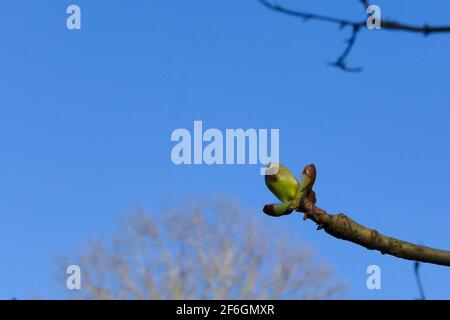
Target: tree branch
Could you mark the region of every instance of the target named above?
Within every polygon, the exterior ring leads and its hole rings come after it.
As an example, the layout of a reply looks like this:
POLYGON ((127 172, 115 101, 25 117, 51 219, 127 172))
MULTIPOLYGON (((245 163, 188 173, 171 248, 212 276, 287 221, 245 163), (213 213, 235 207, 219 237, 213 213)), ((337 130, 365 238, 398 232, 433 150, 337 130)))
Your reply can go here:
POLYGON ((288 15, 304 19, 305 20, 316 20, 341 25, 350 25, 361 24, 361 22, 358 22, 329 16, 311 13, 286 8, 275 3, 272 3, 266 0, 256 0, 266 7, 274 11, 282 13, 288 15))
POLYGON ((450 32, 450 26, 446 25, 438 26, 430 26, 426 24, 422 26, 412 25, 400 23, 394 21, 388 20, 381 20, 381 27, 385 29, 405 31, 419 33, 423 33, 424 35, 428 35, 432 33, 445 33, 450 32))
POLYGON ((389 254, 404 259, 430 263, 439 265, 450 266, 450 251, 436 249, 415 244, 384 235, 375 230, 366 227, 356 222, 349 217, 342 213, 336 215, 330 214, 324 210, 316 206, 316 195, 313 189, 317 174, 316 168, 312 163, 304 167, 300 181, 296 180, 290 171, 285 167, 280 164, 270 164, 265 173, 265 182, 267 187, 278 199, 282 201, 282 204, 268 204, 264 206, 263 212, 271 216, 278 217, 290 214, 295 211, 304 213, 304 220, 310 219, 318 225, 317 230, 324 229, 326 233, 336 238, 349 241, 362 246, 370 250, 375 250, 379 251, 383 254, 389 254))
POLYGON ((360 29, 360 25, 353 25, 351 38, 349 38, 347 42, 347 46, 343 52, 337 59, 334 63, 330 63, 330 65, 335 66, 342 69, 343 70, 349 72, 358 72, 362 71, 362 68, 358 67, 359 68, 349 67, 347 66, 346 59, 347 57, 350 53, 355 43, 357 35, 360 29))
MULTIPOLYGON (((352 27, 352 35, 344 51, 335 62, 330 64, 343 70, 353 72, 362 70, 359 68, 348 68, 345 60, 350 53, 354 46, 357 34, 366 24, 366 18, 358 21, 318 14, 302 11, 289 9, 267 0, 256 0, 269 9, 276 12, 303 19, 305 21, 314 20, 334 24, 342 28, 349 26, 352 27)), ((414 25, 396 22, 391 20, 386 20, 380 19, 381 29, 404 31, 424 34, 426 36, 432 33, 445 33, 450 32, 450 25, 435 26, 423 25, 414 25)), ((369 6, 369 0, 358 0, 367 9, 369 6)))
MULTIPOLYGON (((311 219, 318 225, 318 229, 324 229, 326 233, 336 238, 349 241, 362 246, 370 250, 375 250, 379 251, 383 254, 387 254, 404 259, 429 263, 446 266, 450 266, 450 251, 436 249, 408 242, 384 235, 375 230, 366 227, 356 222, 349 217, 342 213, 335 215, 330 214, 315 205, 316 197, 311 185, 311 190, 296 210, 305 213, 304 219, 311 219)), ((315 182, 316 170, 314 165, 307 165, 303 172, 315 182)))
POLYGON ((369 7, 369 5, 370 5, 368 0, 359 0, 365 8, 369 7))
POLYGON ((362 246, 368 249, 380 251, 383 254, 389 254, 404 259, 425 262, 439 265, 450 266, 450 251, 441 250, 414 244, 384 235, 375 230, 366 227, 356 222, 344 214, 332 215, 319 208, 315 208, 314 211, 308 211, 307 214, 314 216, 313 220, 321 226, 329 234, 336 238, 349 241, 362 246))

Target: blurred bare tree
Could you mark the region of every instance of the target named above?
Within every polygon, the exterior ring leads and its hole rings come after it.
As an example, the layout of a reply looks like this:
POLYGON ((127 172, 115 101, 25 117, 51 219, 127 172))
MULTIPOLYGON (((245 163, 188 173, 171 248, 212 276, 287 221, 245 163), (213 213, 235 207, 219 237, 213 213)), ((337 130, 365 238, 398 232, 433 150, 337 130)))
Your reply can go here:
POLYGON ((91 243, 72 259, 67 257, 58 259, 59 270, 65 270, 68 264, 79 263, 82 273, 82 289, 71 291, 73 298, 86 299, 316 299, 339 298, 345 290, 343 284, 333 279, 328 268, 316 262, 310 250, 294 239, 290 239, 287 233, 277 233, 276 237, 261 226, 248 211, 243 210, 239 205, 218 199, 213 201, 185 204, 181 208, 167 211, 161 216, 153 216, 141 211, 129 215, 124 218, 121 230, 109 240, 97 241, 91 243))

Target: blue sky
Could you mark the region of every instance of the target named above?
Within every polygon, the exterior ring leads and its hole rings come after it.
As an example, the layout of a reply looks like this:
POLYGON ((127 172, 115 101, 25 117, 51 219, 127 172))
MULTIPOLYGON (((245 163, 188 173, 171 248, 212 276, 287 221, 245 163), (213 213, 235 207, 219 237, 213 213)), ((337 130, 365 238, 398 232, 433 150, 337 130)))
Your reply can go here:
MULTIPOLYGON (((345 212, 359 222, 392 236, 441 248, 450 248, 450 203, 449 199, 450 159, 450 90, 449 75, 450 35, 433 35, 428 37, 400 32, 368 31, 361 33, 350 59, 351 65, 364 67, 363 73, 351 74, 327 66, 343 49, 348 30, 340 31, 335 26, 298 20, 269 11, 253 0, 237 1, 213 0, 174 1, 39 1, 5 0, 0 3, 0 30, 2 45, 0 52, 0 211, 2 219, 0 237, 0 298, 27 297, 32 293, 47 297, 61 297, 61 284, 54 282, 55 255, 74 252, 94 237, 108 234, 117 228, 118 217, 138 206, 154 208, 164 201, 190 196, 225 194, 234 197, 257 214, 264 204, 275 200, 265 187, 257 166, 174 166, 170 160, 171 132, 178 127, 192 130, 194 120, 202 120, 205 128, 280 128, 280 160, 297 173, 310 161, 318 167, 318 204, 331 212, 345 212), (66 30, 66 7, 74 2, 82 9, 82 31, 66 30)), ((355 245, 334 239, 293 215, 279 220, 260 214, 269 227, 289 228, 316 250, 321 259, 333 267, 338 277, 348 283, 348 298, 412 299, 418 296, 411 263, 364 249, 355 245), (380 265, 382 272, 382 290, 366 289, 366 267, 373 264, 380 265)), ((419 23, 449 23, 450 5, 449 1, 398 1, 378 1, 384 17, 419 23)), ((284 3, 339 16, 358 18, 364 14, 358 1, 305 1, 285 1, 284 3)), ((423 283, 429 298, 450 298, 450 268, 422 265, 423 283)))

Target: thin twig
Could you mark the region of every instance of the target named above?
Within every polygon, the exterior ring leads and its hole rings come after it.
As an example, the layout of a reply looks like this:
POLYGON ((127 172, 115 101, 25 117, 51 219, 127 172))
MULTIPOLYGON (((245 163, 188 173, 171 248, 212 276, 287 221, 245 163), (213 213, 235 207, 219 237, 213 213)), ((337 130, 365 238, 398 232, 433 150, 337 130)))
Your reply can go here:
POLYGON ((345 71, 350 72, 358 72, 362 71, 362 68, 358 67, 359 68, 349 67, 347 66, 346 59, 347 57, 350 53, 355 43, 357 35, 359 31, 360 27, 359 25, 353 25, 351 38, 349 38, 347 42, 347 46, 343 52, 334 63, 330 63, 330 65, 335 66, 345 71))
POLYGON ((369 5, 370 5, 368 0, 359 0, 365 8, 369 7, 369 5))
MULTIPOLYGON (((256 0, 269 9, 277 12, 302 19, 305 21, 313 20, 335 24, 342 28, 349 26, 352 27, 352 34, 344 51, 335 62, 329 64, 345 71, 354 72, 361 71, 361 68, 349 68, 345 60, 353 49, 358 32, 360 32, 366 24, 366 17, 362 20, 358 21, 307 12, 297 10, 293 10, 267 0, 256 0)), ((396 22, 391 20, 385 20, 381 19, 380 24, 382 29, 404 31, 424 34, 426 36, 432 33, 445 33, 450 32, 450 25, 437 26, 423 25, 414 25, 396 22)), ((368 0, 359 0, 366 8, 370 5, 368 0)))
POLYGON ((301 11, 293 10, 286 8, 275 3, 272 3, 266 0, 257 0, 263 5, 272 10, 278 12, 296 17, 302 18, 305 20, 315 20, 332 23, 340 25, 351 25, 360 24, 362 23, 350 20, 333 17, 319 14, 309 13, 301 11))
POLYGON ((420 269, 420 262, 416 261, 414 264, 414 268, 415 276, 418 287, 420 294, 420 300, 426 300, 425 292, 424 291, 420 276, 419 267, 420 269))

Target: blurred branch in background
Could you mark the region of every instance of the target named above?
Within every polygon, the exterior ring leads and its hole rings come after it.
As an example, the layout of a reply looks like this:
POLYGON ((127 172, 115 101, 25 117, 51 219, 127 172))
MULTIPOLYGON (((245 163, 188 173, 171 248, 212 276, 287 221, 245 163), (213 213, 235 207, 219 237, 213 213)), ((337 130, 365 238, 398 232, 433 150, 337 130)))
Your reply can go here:
POLYGON ((421 263, 417 261, 414 264, 414 269, 415 277, 418 287, 420 295, 419 301, 420 300, 426 300, 426 298, 422 283, 420 276, 420 270, 419 270, 421 263))
POLYGON ((60 270, 65 270, 67 265, 78 261, 82 272, 82 290, 78 290, 76 298, 99 299, 314 299, 337 298, 343 294, 344 286, 333 279, 328 269, 323 265, 316 263, 310 250, 284 232, 274 235, 261 228, 255 219, 257 213, 253 214, 228 201, 218 200, 185 204, 181 208, 172 210, 157 217, 144 212, 138 212, 125 217, 122 228, 112 239, 100 242, 93 242, 73 259, 66 257, 59 260, 60 270))
MULTIPOLYGON (((350 26, 352 33, 342 54, 332 63, 330 65, 335 66, 345 71, 352 72, 357 72, 363 70, 360 68, 354 68, 348 67, 346 60, 354 46, 359 32, 365 28, 366 24, 367 16, 362 19, 357 21, 307 12, 290 9, 280 5, 274 1, 262 0, 256 0, 271 10, 284 14, 303 19, 305 21, 314 20, 337 25, 339 28, 343 29, 350 26)), ((392 20, 381 19, 380 24, 382 29, 391 30, 396 30, 420 33, 426 36, 430 35, 432 33, 443 33, 450 32, 450 25, 436 26, 431 26, 426 24, 422 25, 416 25, 396 22, 392 20)), ((364 5, 365 11, 369 8, 370 4, 368 0, 357 0, 364 5)))

